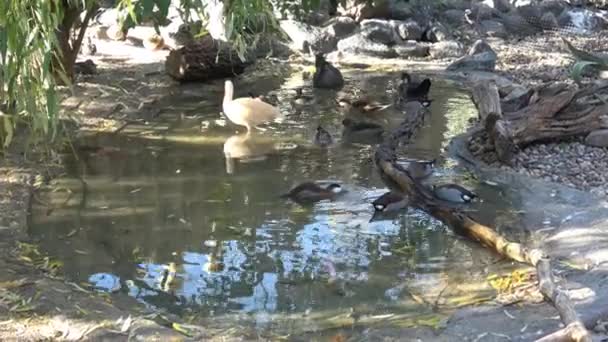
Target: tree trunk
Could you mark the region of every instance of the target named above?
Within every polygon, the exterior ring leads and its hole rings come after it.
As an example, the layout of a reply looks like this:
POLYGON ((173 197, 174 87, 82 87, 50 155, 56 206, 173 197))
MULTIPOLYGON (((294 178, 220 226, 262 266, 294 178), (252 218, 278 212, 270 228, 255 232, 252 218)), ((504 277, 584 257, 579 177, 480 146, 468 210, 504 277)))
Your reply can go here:
POLYGON ((55 58, 54 65, 56 76, 56 81, 60 84, 65 83, 60 73, 63 72, 66 77, 70 81, 74 79, 74 68, 76 61, 79 52, 89 23, 98 8, 97 4, 92 5, 87 11, 84 19, 78 28, 78 33, 75 40, 72 39, 72 30, 77 28, 73 27, 78 21, 81 9, 79 6, 71 5, 66 1, 63 1, 63 5, 64 15, 56 33, 59 44, 60 52, 55 58))
POLYGON ((221 78, 230 77, 243 72, 247 64, 241 61, 235 51, 226 44, 213 39, 209 34, 200 40, 188 44, 179 49, 171 51, 165 62, 165 68, 167 73, 174 79, 182 82, 191 81, 204 81, 221 78))

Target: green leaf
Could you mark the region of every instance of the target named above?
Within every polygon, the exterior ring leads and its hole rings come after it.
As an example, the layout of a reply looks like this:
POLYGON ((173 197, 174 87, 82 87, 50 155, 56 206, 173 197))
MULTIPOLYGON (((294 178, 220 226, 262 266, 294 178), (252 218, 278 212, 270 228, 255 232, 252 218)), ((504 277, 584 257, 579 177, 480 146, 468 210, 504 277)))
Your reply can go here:
POLYGON ((589 66, 598 66, 599 64, 595 62, 589 61, 580 61, 575 63, 572 67, 570 74, 574 81, 578 83, 581 80, 582 74, 585 68, 589 66))

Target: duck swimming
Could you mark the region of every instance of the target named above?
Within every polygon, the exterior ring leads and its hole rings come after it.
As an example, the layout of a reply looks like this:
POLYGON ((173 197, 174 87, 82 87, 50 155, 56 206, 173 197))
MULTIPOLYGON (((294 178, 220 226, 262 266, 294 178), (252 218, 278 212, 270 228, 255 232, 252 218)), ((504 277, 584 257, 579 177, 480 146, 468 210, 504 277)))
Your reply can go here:
POLYGON ((343 77, 341 73, 338 69, 328 62, 324 58, 323 54, 317 54, 315 57, 315 72, 313 76, 313 88, 334 89, 341 89, 344 85, 344 81, 343 77))
POLYGON ((340 106, 345 108, 348 110, 355 109, 360 111, 366 113, 381 111, 393 105, 389 104, 384 105, 374 101, 369 101, 365 99, 360 99, 353 101, 346 98, 341 98, 337 101, 340 106))
POLYGON ((233 99, 233 95, 234 91, 233 84, 230 80, 225 80, 225 92, 222 106, 224 114, 227 116, 230 121, 237 125, 244 126, 246 127, 248 131, 260 124, 272 121, 280 116, 280 112, 278 108, 271 105, 258 98, 246 97, 233 99))
POLYGON ((454 184, 442 184, 444 185, 433 186, 433 191, 436 198, 446 201, 450 202, 459 203, 468 203, 478 196, 469 190, 461 186, 454 184))
POLYGON ((316 132, 314 140, 315 144, 322 147, 326 147, 332 144, 333 143, 333 139, 330 133, 326 130, 320 125, 316 128, 316 132))
POLYGON ((393 192, 387 192, 382 195, 378 198, 372 202, 373 207, 376 212, 386 212, 397 211, 407 207, 408 206, 408 202, 407 198, 403 196, 393 192))
POLYGON ((292 189, 287 193, 280 196, 282 198, 288 198, 297 203, 304 204, 308 204, 324 200, 332 200, 342 191, 342 187, 338 184, 333 183, 324 188, 312 182, 305 182, 292 189))
POLYGON ((401 82, 398 88, 399 92, 399 96, 403 98, 414 99, 420 99, 427 100, 431 85, 431 81, 428 77, 419 83, 412 81, 411 76, 407 72, 403 72, 401 76, 401 82))

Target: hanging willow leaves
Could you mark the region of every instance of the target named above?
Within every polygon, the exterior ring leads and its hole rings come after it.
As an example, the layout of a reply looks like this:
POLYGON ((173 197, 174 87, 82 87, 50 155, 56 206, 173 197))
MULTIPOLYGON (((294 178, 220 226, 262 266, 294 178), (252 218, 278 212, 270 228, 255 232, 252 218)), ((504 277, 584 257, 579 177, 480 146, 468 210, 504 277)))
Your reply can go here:
MULTIPOLYGON (((57 83, 68 85, 72 81, 75 63, 88 23, 99 7, 99 0, 0 0, 0 118, 0 144, 5 147, 10 144, 15 134, 24 128, 36 142, 52 140, 57 135, 58 119, 58 96, 56 88, 57 83)), ((261 36, 280 31, 276 14, 289 9, 299 9, 297 16, 320 6, 320 0, 224 0, 224 20, 229 29, 228 39, 233 43, 243 59, 247 50, 253 48, 261 36)), ((118 0, 116 6, 120 11, 123 28, 128 28, 144 21, 152 21, 156 28, 166 23, 171 0, 118 0)), ((207 23, 207 7, 212 0, 179 0, 179 13, 187 24, 197 19, 207 23)), ((204 28, 199 34, 206 33, 204 28)))

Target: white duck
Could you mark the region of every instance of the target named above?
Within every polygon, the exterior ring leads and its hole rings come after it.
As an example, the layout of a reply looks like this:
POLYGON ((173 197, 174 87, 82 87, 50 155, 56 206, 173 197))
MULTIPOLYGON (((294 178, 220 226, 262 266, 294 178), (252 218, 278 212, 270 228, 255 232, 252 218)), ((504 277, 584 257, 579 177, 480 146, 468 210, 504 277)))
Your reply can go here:
POLYGON ((225 80, 225 92, 223 102, 223 111, 230 121, 238 125, 247 127, 248 131, 260 124, 272 121, 279 117, 280 113, 279 109, 265 102, 258 98, 245 97, 233 99, 234 88, 233 83, 229 80, 225 80))

